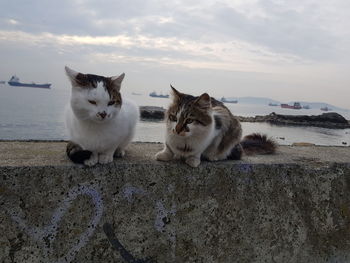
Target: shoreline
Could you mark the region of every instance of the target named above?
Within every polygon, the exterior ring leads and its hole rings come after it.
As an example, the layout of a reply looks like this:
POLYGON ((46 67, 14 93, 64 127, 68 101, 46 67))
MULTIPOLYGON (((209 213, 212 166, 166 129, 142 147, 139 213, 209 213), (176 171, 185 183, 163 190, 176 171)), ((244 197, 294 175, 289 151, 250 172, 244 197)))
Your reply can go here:
MULTIPOLYGON (((329 112, 318 115, 287 115, 277 114, 273 112, 267 115, 258 115, 250 117, 236 116, 240 122, 252 122, 269 123, 273 125, 282 126, 310 126, 323 128, 336 129, 345 129, 350 128, 350 121, 345 119, 342 115, 334 112, 329 112)), ((146 121, 162 121, 164 118, 166 109, 162 107, 154 106, 140 106, 140 119, 146 121)))

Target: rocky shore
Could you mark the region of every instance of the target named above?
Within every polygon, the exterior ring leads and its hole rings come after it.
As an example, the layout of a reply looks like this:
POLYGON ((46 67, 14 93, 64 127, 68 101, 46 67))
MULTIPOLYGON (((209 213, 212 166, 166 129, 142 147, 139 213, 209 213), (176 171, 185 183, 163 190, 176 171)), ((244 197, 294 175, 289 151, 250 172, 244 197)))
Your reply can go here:
POLYGON ((165 111, 166 111, 163 107, 151 106, 140 106, 140 114, 141 120, 163 120, 165 115, 165 111))
POLYGON ((239 116, 240 122, 265 122, 276 125, 299 126, 311 126, 327 128, 334 129, 343 129, 350 128, 350 122, 343 117, 343 116, 339 114, 334 112, 324 113, 320 115, 286 115, 278 114, 274 113, 267 115, 251 117, 245 117, 239 116))
MULTIPOLYGON (((249 117, 237 116, 241 122, 264 122, 276 125, 297 126, 311 126, 327 128, 336 129, 343 129, 350 128, 350 122, 341 115, 334 112, 324 113, 320 115, 284 115, 273 113, 266 115, 258 115, 254 117, 249 117)), ((140 108, 141 120, 163 120, 165 113, 165 109, 161 107, 151 106, 141 106, 140 108)))

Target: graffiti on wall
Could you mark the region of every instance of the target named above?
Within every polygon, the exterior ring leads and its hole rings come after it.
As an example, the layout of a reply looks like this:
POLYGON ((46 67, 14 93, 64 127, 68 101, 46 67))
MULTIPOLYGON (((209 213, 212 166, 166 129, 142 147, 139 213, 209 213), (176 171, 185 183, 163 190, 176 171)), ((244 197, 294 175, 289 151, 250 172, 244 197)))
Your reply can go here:
MULTIPOLYGON (((20 229, 27 234, 29 238, 35 241, 40 249, 39 253, 48 261, 58 263, 68 263, 73 261, 81 249, 86 246, 100 222, 104 211, 104 206, 102 197, 98 187, 93 182, 88 182, 72 188, 68 191, 65 198, 57 203, 61 204, 54 210, 47 225, 28 223, 25 213, 23 212, 24 204, 18 205, 23 209, 17 209, 18 207, 12 205, 6 208, 7 212, 20 229), (73 245, 65 252, 57 258, 57 249, 54 245, 58 238, 58 235, 62 229, 62 220, 79 196, 86 196, 91 200, 93 213, 87 224, 88 227, 79 235, 75 237, 73 245)), ((172 244, 173 249, 175 253, 176 236, 175 231, 170 224, 172 218, 177 213, 175 204, 167 208, 165 200, 154 200, 154 207, 155 211, 154 226, 155 230, 166 235, 167 238, 172 244)), ((103 230, 112 248, 119 253, 122 258, 128 263, 154 263, 156 262, 153 258, 138 259, 133 256, 118 239, 111 225, 107 223, 103 225, 103 230)), ((126 184, 123 188, 121 192, 122 197, 130 204, 136 200, 137 196, 142 197, 147 196, 151 194, 141 188, 126 184)), ((22 237, 22 232, 19 237, 9 240, 11 246, 9 255, 12 262, 15 262, 15 255, 18 251, 22 250, 22 246, 25 242, 22 237)), ((174 191, 174 186, 170 185, 167 190, 170 192, 174 191)), ((20 203, 25 203, 20 196, 18 199, 20 203)), ((9 199, 7 203, 12 203, 9 199)))
POLYGON ((115 235, 115 234, 112 227, 110 223, 105 223, 103 226, 104 233, 105 233, 113 249, 120 253, 120 254, 124 260, 128 263, 156 263, 156 261, 151 258, 141 259, 136 259, 120 242, 115 235))
POLYGON ((62 201, 60 206, 55 210, 48 225, 43 227, 31 226, 28 225, 24 218, 14 211, 9 212, 12 219, 18 224, 21 229, 27 233, 29 237, 36 241, 43 248, 45 257, 49 257, 52 253, 53 246, 52 245, 56 238, 59 228, 60 221, 71 206, 74 201, 78 196, 83 195, 90 197, 94 207, 94 214, 89 222, 88 227, 77 239, 73 246, 69 249, 67 253, 56 261, 57 263, 66 262, 71 262, 82 247, 86 245, 99 223, 103 213, 103 202, 100 194, 91 184, 84 184, 73 188, 69 191, 66 198, 62 201))

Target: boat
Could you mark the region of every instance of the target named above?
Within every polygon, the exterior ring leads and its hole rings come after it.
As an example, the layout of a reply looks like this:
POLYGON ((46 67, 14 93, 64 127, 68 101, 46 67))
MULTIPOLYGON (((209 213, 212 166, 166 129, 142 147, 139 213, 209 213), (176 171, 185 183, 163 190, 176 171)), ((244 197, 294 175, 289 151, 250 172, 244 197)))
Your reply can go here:
POLYGON ((221 102, 228 103, 238 103, 238 101, 236 100, 231 100, 227 99, 224 97, 223 96, 220 100, 221 102))
POLYGON ((156 92, 152 92, 148 95, 152 97, 163 98, 169 98, 169 95, 157 94, 156 92))
POLYGON ((31 83, 21 83, 18 77, 16 76, 12 76, 10 80, 9 79, 8 84, 11 86, 28 87, 37 88, 41 88, 50 89, 51 84, 47 83, 43 84, 37 84, 33 82, 31 83))
POLYGON ((276 103, 270 103, 267 105, 272 106, 278 106, 278 104, 276 103))
POLYGON ((308 105, 303 105, 302 108, 305 109, 310 109, 310 106, 308 105))
POLYGON ((325 111, 330 111, 331 109, 326 106, 325 107, 321 107, 320 110, 325 111))
POLYGON ((132 92, 132 95, 137 95, 135 96, 143 95, 140 93, 132 92))
POLYGON ((299 102, 295 102, 294 105, 285 104, 281 104, 281 108, 296 109, 300 109, 302 108, 299 102))
POLYGON ((0 84, 5 84, 7 82, 3 81, 0 81, 0 84))

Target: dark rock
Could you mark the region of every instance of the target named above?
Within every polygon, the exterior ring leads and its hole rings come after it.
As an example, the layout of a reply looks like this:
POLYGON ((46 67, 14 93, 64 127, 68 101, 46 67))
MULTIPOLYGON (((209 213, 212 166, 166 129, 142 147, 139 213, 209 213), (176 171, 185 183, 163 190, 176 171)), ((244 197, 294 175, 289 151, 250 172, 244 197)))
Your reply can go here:
POLYGON ((159 120, 163 120, 165 115, 165 109, 161 107, 151 106, 140 106, 140 113, 141 119, 159 120))
POLYGON ((350 124, 343 116, 339 114, 334 112, 324 113, 320 115, 287 115, 277 114, 273 112, 271 114, 263 116, 247 117, 239 117, 240 121, 245 122, 266 122, 277 125, 285 125, 308 126, 314 126, 319 127, 341 129, 350 128, 350 124))
POLYGON ((300 122, 326 122, 342 124, 348 124, 348 122, 344 117, 339 114, 334 112, 329 112, 331 113, 324 113, 320 115, 284 115, 272 113, 268 115, 270 119, 300 122))

